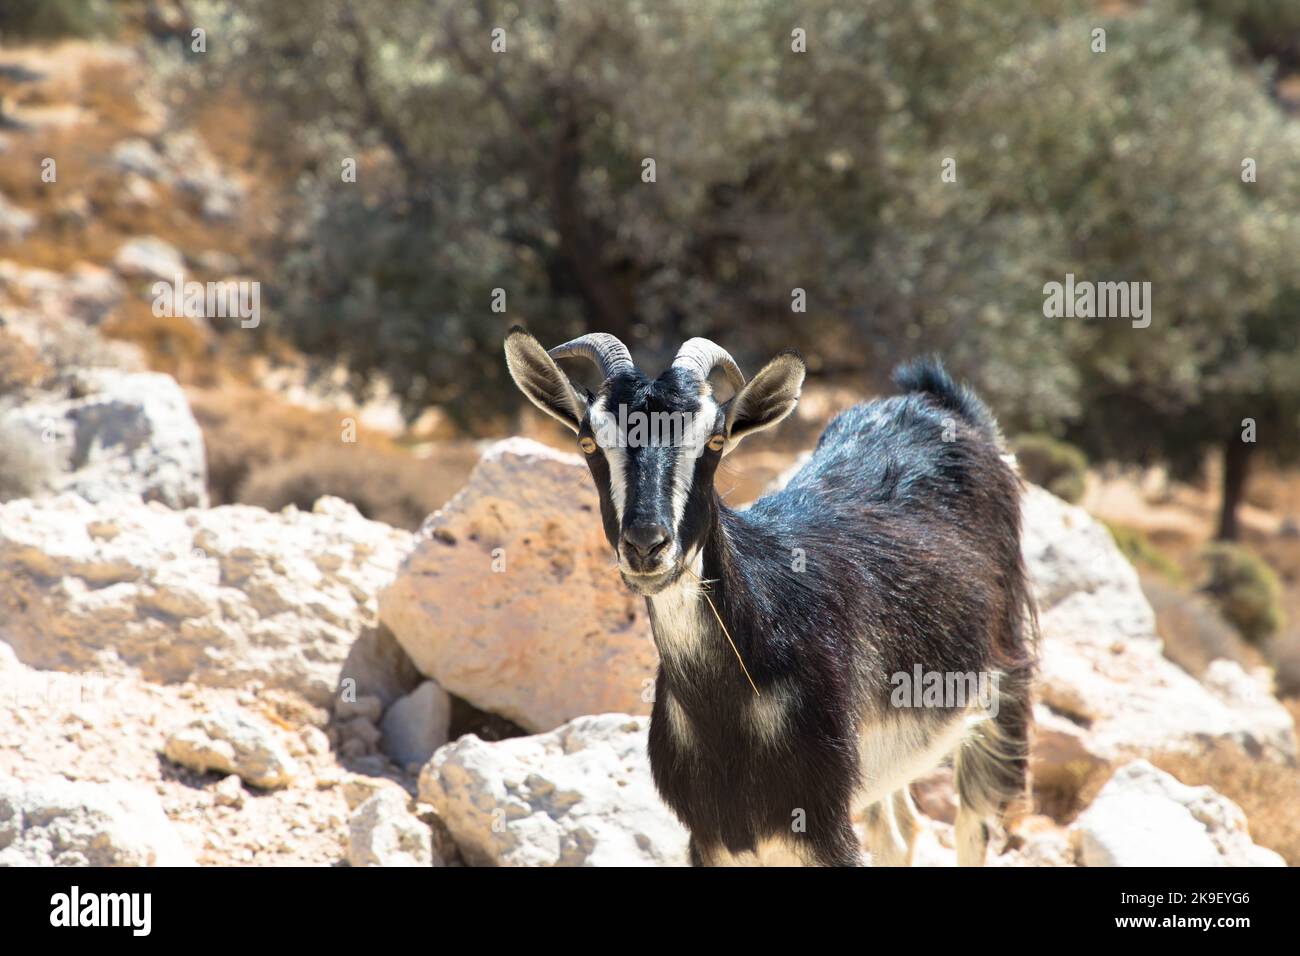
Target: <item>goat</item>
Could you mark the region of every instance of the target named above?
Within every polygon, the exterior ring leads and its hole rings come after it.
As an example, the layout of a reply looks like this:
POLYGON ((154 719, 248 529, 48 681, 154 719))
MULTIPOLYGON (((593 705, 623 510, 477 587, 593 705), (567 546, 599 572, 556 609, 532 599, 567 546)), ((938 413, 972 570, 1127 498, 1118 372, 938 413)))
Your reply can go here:
POLYGON ((983 865, 990 831, 1024 792, 1037 628, 1020 545, 1020 478, 1003 454, 998 424, 972 390, 956 385, 935 359, 900 366, 894 378, 905 394, 855 406, 830 421, 811 457, 782 489, 736 511, 713 490, 718 463, 746 436, 777 424, 795 409, 806 366, 794 350, 778 354, 749 381, 722 347, 699 337, 685 342, 669 368, 653 380, 637 369, 622 341, 594 332, 547 351, 526 330, 515 326, 505 341, 507 364, 515 383, 534 404, 575 432, 599 494, 601 517, 625 584, 645 598, 660 659, 649 733, 649 757, 657 790, 689 831, 692 865, 794 862, 815 865, 860 865, 864 857, 852 821, 861 812, 876 865, 911 865, 919 825, 907 785, 952 754, 958 803, 956 829, 959 864, 983 865), (952 689, 952 675, 982 675, 998 688, 977 701, 927 691, 923 707, 899 686, 913 675, 936 675, 952 689), (680 416, 686 423, 675 441, 630 441, 626 421, 634 414, 680 416), (593 361, 603 380, 596 393, 574 385, 555 361, 574 355, 593 361), (716 400, 708 377, 720 368, 735 392, 725 403, 716 400))

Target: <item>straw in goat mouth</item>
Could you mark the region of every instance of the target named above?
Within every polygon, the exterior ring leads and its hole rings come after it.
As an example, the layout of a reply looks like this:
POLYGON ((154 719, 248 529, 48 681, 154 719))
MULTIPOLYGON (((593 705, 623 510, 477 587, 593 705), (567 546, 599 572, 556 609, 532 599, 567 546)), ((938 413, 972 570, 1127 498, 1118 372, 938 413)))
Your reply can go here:
POLYGON ((708 583, 683 563, 679 561, 678 566, 684 571, 690 574, 700 585, 700 592, 710 607, 726 638, 738 662, 741 669, 757 697, 762 697, 746 666, 742 657, 708 592, 708 583))

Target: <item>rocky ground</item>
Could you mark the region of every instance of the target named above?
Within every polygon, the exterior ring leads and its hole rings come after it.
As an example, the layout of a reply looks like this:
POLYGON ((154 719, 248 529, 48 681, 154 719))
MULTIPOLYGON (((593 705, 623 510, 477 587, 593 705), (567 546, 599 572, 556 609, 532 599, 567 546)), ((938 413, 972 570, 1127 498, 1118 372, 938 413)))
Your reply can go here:
MULTIPOLYGON (((660 865, 684 863, 685 833, 657 799, 645 760, 645 720, 655 656, 643 610, 620 588, 595 523, 559 519, 594 511, 594 496, 582 461, 521 438, 491 447, 465 489, 414 536, 365 519, 343 501, 323 498, 312 512, 271 513, 245 506, 175 509, 122 494, 93 503, 68 491, 0 504, 1 675, 0 862, 378 865, 660 865)), ((1270 762, 1295 763, 1293 719, 1269 694, 1266 677, 1218 660, 1198 682, 1162 656, 1150 606, 1104 528, 1081 510, 1031 488, 1026 501, 1026 554, 1039 602, 1044 639, 1034 772, 1040 789, 1088 796, 1086 809, 1028 815, 994 848, 993 865, 1278 864, 1282 858, 1252 842, 1243 811, 1208 788, 1187 788, 1142 758, 1222 741, 1270 762)), ((951 772, 942 769, 916 786, 927 824, 917 862, 953 864, 951 772)))
MULTIPOLYGON (((131 789, 170 819, 189 858, 201 863, 331 864, 349 857, 349 811, 382 786, 414 791, 414 781, 377 752, 380 697, 360 695, 362 717, 350 715, 344 694, 336 696, 345 662, 369 692, 394 697, 384 680, 419 682, 399 667, 375 677, 385 658, 376 646, 374 594, 410 547, 410 535, 362 519, 349 504, 324 499, 315 513, 272 515, 251 507, 180 511, 119 496, 96 505, 69 493, 38 501, 19 500, 0 507, 3 622, 0 626, 0 727, 0 778, 10 779, 9 811, 28 821, 49 815, 39 783, 75 781, 74 801, 131 789)), ((20 860, 79 862, 79 839, 19 838, 20 860)))
MULTIPOLYGON (((462 491, 413 534, 366 518, 342 499, 323 497, 310 510, 208 505, 211 452, 174 377, 204 366, 219 342, 212 328, 180 316, 152 354, 105 328, 131 310, 151 330, 143 291, 183 267, 205 279, 237 278, 244 264, 208 239, 239 241, 237 207, 255 204, 252 180, 224 168, 200 139, 173 125, 160 96, 127 96, 142 105, 120 116, 107 91, 140 75, 129 51, 82 45, 5 54, 9 74, 42 78, 7 102, 0 189, 0 864, 405 865, 671 865, 685 862, 685 833, 655 795, 644 753, 656 655, 643 605, 621 586, 599 526, 597 498, 579 458, 518 437, 490 446, 462 491), (3 177, 62 136, 103 163, 64 167, 59 191, 3 177), (86 241, 84 257, 51 241, 70 233, 86 241), (191 342, 188 367, 171 345, 191 342), (137 227, 150 222, 176 243, 137 227)), ((1256 766, 1296 767, 1294 720, 1272 695, 1269 672, 1218 659, 1191 675, 1164 656, 1151 607, 1109 532, 1086 512, 1031 487, 1025 502, 1025 554, 1039 602, 1043 636, 1033 810, 993 844, 991 865, 1281 864, 1237 805, 1208 787, 1187 787, 1154 765, 1168 756, 1228 747, 1256 766)), ((951 770, 941 769, 913 787, 927 823, 917 853, 921 865, 953 865, 951 770)), ((748 500, 795 457, 760 444, 719 479, 732 501, 748 500)), ((826 414, 813 394, 783 429, 797 447, 810 447, 826 414)), ((236 429, 265 404, 254 394, 236 429)))
POLYGON ((348 808, 343 785, 351 775, 340 769, 322 727, 308 719, 288 720, 260 704, 254 693, 184 684, 160 685, 133 677, 40 671, 19 664, 8 646, 0 643, 0 673, 6 689, 0 707, 0 820, 17 809, 24 823, 15 844, 0 836, 0 862, 37 864, 110 862, 113 857, 95 858, 105 844, 117 850, 132 829, 145 829, 144 843, 161 856, 140 855, 137 862, 196 862, 202 864, 282 864, 329 865, 346 857, 348 808), (191 722, 222 713, 237 713, 257 722, 298 769, 291 786, 271 791, 245 786, 238 776, 196 772, 163 756, 170 735, 191 722), (158 812, 141 827, 133 828, 129 819, 113 819, 102 824, 107 840, 96 840, 100 827, 84 829, 76 820, 46 822, 62 793, 72 808, 67 817, 80 817, 96 797, 131 793, 158 812), (170 829, 184 856, 162 856, 170 829))

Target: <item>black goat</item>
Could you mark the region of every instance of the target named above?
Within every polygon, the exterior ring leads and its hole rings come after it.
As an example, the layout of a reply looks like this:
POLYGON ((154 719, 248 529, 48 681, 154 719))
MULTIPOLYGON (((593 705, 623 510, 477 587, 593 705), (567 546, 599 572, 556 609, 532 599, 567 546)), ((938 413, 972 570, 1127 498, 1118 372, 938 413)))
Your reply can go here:
POLYGON ((850 408, 829 423, 814 453, 784 488, 739 511, 726 507, 712 488, 718 462, 744 435, 775 425, 796 407, 805 365, 796 352, 781 353, 747 383, 731 356, 708 340, 691 339, 661 376, 651 380, 635 367, 625 346, 608 334, 590 334, 549 352, 518 327, 506 338, 506 359, 515 382, 533 402, 576 432, 600 496, 602 519, 626 585, 646 597, 660 660, 649 738, 650 763, 660 794, 690 830, 693 864, 785 861, 852 866, 863 858, 851 821, 862 810, 875 863, 911 863, 917 826, 907 784, 953 753, 959 806, 956 823, 959 863, 983 863, 989 827, 1024 790, 1035 648, 1034 612, 1020 555, 1020 480, 1003 456, 996 422, 971 390, 955 385, 936 360, 900 367, 895 381, 907 394, 850 408), (604 381, 596 393, 575 387, 554 360, 576 354, 596 362, 604 381), (707 377, 720 367, 737 391, 724 405, 715 401, 707 377), (670 441, 655 424, 675 426, 670 441))

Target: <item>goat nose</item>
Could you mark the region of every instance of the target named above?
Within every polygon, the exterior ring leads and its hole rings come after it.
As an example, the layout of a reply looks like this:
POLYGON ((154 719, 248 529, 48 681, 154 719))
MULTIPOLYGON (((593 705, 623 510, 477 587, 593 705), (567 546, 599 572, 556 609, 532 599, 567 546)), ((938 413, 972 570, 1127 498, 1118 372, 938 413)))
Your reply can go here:
POLYGON ((624 541, 642 558, 652 557, 668 542, 668 529, 661 524, 638 524, 627 528, 623 534, 624 541))

